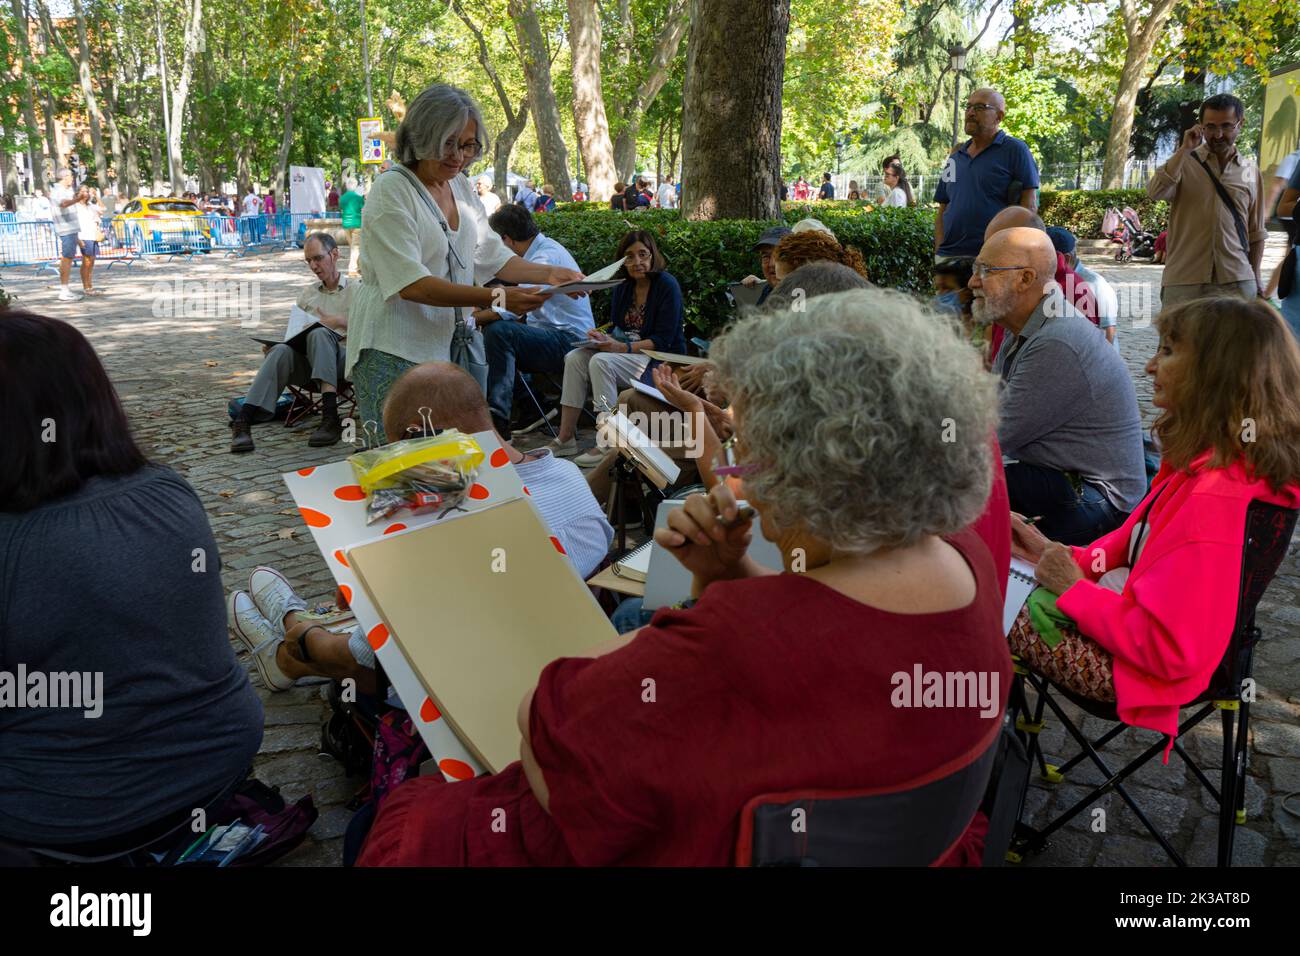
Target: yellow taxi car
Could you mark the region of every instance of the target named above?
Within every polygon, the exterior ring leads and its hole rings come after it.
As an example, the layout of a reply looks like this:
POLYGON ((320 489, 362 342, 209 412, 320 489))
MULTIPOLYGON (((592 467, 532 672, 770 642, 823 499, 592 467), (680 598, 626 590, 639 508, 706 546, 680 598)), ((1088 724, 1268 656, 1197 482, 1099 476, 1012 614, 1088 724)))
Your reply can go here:
POLYGON ((138 198, 130 201, 112 220, 113 231, 118 244, 131 247, 138 252, 150 252, 179 247, 194 250, 207 250, 212 246, 210 221, 196 203, 183 198, 166 197, 162 198, 138 198))

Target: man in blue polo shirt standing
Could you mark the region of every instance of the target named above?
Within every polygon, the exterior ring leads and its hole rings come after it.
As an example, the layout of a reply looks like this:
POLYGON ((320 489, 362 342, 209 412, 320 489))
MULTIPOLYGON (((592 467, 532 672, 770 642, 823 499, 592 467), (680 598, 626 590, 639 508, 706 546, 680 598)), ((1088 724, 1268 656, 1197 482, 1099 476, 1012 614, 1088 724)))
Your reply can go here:
POLYGON ((964 130, 970 138, 949 156, 933 197, 939 206, 935 229, 936 261, 959 257, 972 258, 979 254, 988 222, 1002 209, 1015 204, 1036 211, 1036 191, 1039 185, 1038 169, 1026 143, 999 130, 1006 111, 1005 100, 996 90, 979 88, 971 93, 966 104, 964 130))

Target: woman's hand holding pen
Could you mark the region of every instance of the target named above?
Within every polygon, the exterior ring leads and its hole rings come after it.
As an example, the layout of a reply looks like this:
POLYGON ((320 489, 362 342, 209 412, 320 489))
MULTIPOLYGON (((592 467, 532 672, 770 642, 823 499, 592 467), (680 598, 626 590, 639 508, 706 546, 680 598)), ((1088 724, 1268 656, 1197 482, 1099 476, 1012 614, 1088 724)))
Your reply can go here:
POLYGON ((745 576, 745 564, 748 547, 752 537, 753 509, 740 509, 727 483, 719 483, 707 495, 699 494, 691 495, 680 508, 672 509, 666 527, 655 530, 655 542, 669 550, 695 577, 698 591, 711 581, 745 576))

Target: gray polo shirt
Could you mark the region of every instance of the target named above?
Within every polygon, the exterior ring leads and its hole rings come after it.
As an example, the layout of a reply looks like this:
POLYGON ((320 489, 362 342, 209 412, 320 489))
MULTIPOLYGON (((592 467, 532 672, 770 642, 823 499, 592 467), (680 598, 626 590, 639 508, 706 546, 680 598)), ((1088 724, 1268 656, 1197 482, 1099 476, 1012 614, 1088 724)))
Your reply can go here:
POLYGON ((1123 360, 1094 325, 1065 300, 1057 287, 1039 303, 1019 336, 1006 336, 993 364, 994 372, 1003 377, 998 438, 1004 457, 1079 475, 1085 481, 1099 488, 1117 509, 1128 513, 1140 502, 1146 490, 1141 424, 1135 389, 1123 360))

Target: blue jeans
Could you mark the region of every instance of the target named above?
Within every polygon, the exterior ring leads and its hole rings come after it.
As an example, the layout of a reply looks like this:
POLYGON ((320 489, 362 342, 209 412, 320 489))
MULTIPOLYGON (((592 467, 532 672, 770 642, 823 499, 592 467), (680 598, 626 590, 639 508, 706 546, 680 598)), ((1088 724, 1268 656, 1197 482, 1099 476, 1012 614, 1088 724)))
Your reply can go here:
POLYGON ((1101 490, 1084 482, 1077 492, 1064 473, 1048 467, 1017 462, 1004 467, 1011 509, 1029 517, 1041 517, 1036 523, 1039 530, 1049 539, 1073 546, 1085 546, 1119 526, 1127 516, 1112 505, 1101 490))
POLYGON ((1294 268, 1295 272, 1291 294, 1281 302, 1281 312, 1299 341, 1300 339, 1300 253, 1298 253, 1294 268))
POLYGON ((510 420, 513 401, 516 368, 525 372, 547 372, 563 376, 565 355, 571 350, 570 342, 582 336, 573 332, 533 326, 515 320, 499 319, 482 326, 489 367, 487 396, 491 414, 506 421, 510 420))

